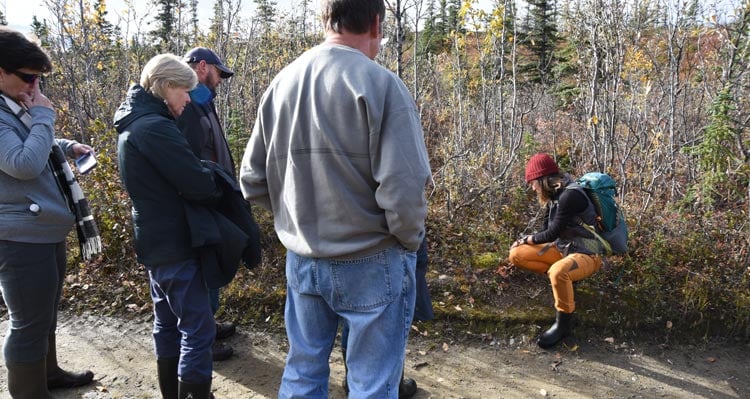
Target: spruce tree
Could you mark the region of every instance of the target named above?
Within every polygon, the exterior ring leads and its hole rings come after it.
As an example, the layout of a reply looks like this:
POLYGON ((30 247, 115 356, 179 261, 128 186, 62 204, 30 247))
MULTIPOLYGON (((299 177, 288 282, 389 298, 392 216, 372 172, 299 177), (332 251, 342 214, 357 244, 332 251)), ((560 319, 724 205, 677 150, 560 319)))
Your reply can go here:
POLYGON ((530 0, 526 22, 522 26, 522 42, 532 55, 531 59, 521 64, 520 70, 533 82, 545 83, 549 81, 549 74, 553 64, 554 58, 553 54, 558 40, 556 21, 556 9, 555 0, 530 0))

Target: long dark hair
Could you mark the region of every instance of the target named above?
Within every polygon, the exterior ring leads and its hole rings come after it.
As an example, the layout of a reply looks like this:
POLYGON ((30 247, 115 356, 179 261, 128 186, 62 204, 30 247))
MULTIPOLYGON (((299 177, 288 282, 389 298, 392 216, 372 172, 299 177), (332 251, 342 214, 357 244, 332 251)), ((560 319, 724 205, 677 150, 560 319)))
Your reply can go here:
POLYGON ((541 188, 537 193, 537 199, 540 205, 545 206, 554 198, 558 191, 565 188, 566 177, 562 174, 550 174, 552 175, 543 176, 537 179, 541 188))

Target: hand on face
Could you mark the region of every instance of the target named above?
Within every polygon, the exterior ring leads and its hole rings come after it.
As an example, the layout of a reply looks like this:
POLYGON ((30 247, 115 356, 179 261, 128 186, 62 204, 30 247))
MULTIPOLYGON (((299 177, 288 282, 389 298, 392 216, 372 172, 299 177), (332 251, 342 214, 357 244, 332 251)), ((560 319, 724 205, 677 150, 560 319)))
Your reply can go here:
POLYGON ((27 83, 16 77, 17 81, 15 85, 17 89, 15 97, 12 92, 8 94, 18 102, 29 108, 33 106, 40 106, 52 109, 53 107, 51 102, 40 90, 39 86, 40 82, 40 78, 36 78, 32 83, 27 83))

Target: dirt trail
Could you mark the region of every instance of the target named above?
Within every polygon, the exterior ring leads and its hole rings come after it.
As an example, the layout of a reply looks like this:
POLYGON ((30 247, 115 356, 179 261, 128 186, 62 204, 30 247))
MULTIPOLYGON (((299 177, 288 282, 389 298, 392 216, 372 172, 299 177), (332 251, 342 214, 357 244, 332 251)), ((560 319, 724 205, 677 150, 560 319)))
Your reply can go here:
MULTIPOLYGON (((666 348, 599 341, 579 341, 576 350, 542 351, 526 338, 511 338, 498 342, 463 344, 442 343, 439 339, 414 336, 410 340, 406 374, 416 379, 420 389, 415 398, 704 398, 750 398, 750 347, 746 345, 721 346, 709 344, 698 346, 666 348)), ((62 313, 58 330, 58 350, 65 366, 72 369, 89 368, 96 372, 96 384, 84 388, 54 391, 55 397, 61 399, 159 398, 150 332, 151 326, 149 319, 131 320, 90 315, 73 316, 62 313)), ((229 339, 237 354, 228 361, 215 363, 213 390, 218 399, 275 398, 284 363, 286 341, 283 335, 240 328, 237 335, 229 339)), ((338 351, 331 358, 331 398, 345 398, 340 384, 344 367, 338 351)), ((0 366, 0 398, 8 398, 4 367, 0 366)), ((0 335, 4 336, 8 323, 4 320, 0 325, 0 335)))

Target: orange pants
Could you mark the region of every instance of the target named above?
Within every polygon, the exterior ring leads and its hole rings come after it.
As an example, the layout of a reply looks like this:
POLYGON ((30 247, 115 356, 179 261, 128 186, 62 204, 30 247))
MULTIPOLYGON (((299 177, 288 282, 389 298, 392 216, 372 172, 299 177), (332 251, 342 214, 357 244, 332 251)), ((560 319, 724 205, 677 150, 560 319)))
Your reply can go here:
POLYGON ((523 244, 510 249, 509 262, 516 266, 540 274, 548 273, 555 301, 555 308, 559 311, 565 313, 572 313, 575 309, 573 282, 589 277, 600 269, 602 262, 601 256, 576 253, 564 256, 553 243, 546 244, 523 244))

